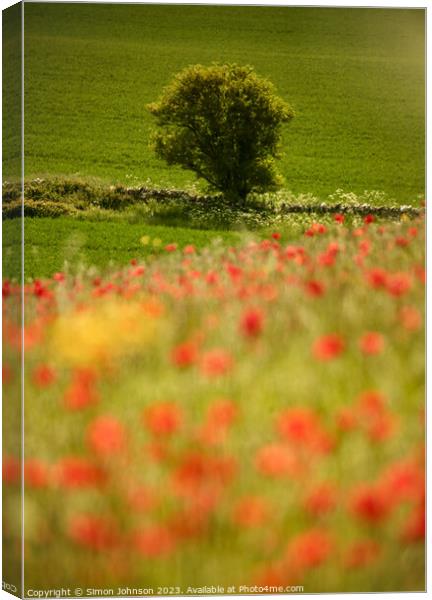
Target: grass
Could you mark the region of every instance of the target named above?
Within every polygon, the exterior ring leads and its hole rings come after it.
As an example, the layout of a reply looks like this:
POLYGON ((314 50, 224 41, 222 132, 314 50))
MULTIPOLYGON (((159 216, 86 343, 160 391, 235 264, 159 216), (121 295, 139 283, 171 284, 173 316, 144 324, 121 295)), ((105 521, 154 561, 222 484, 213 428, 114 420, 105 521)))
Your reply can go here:
MULTIPOLYGON (((79 265, 103 268, 111 265, 126 265, 132 258, 142 260, 152 255, 156 255, 163 251, 165 245, 175 242, 180 248, 192 244, 199 248, 209 245, 216 240, 220 240, 229 245, 239 242, 239 235, 233 232, 215 231, 203 231, 184 228, 175 228, 160 226, 151 226, 123 221, 103 222, 80 221, 67 217, 53 218, 25 219, 25 279, 51 276, 54 272, 64 270, 66 260, 71 268, 76 269, 79 265), (148 236, 145 244, 140 240, 148 236)), ((19 279, 21 252, 20 248, 21 232, 20 220, 16 219, 3 222, 3 277, 19 279)))
POLYGON ((295 193, 310 192, 322 198, 340 188, 360 193, 367 189, 382 190, 401 203, 409 203, 424 190, 424 11, 399 9, 181 6, 167 5, 116 5, 29 3, 25 5, 25 164, 27 177, 49 174, 96 176, 108 181, 136 183, 149 179, 156 185, 183 187, 193 179, 193 174, 164 166, 147 148, 152 121, 144 106, 156 98, 175 73, 189 64, 225 61, 254 65, 258 73, 274 81, 280 95, 292 104, 298 116, 287 128, 283 139, 285 154, 279 166, 286 179, 286 187, 295 193))

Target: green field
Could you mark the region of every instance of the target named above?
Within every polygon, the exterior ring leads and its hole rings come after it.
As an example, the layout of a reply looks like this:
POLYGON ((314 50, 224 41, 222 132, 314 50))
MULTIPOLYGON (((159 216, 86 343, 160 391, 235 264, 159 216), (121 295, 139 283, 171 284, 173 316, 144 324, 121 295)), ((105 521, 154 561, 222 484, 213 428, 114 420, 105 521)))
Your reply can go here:
MULTIPOLYGON (((75 270, 80 265, 87 267, 93 266, 105 268, 111 265, 125 265, 132 259, 142 260, 147 257, 161 253, 167 244, 176 243, 181 248, 192 243, 198 249, 208 245, 216 240, 220 240, 229 245, 239 241, 239 235, 233 232, 204 231, 127 223, 123 221, 105 222, 78 221, 72 218, 40 219, 25 219, 25 279, 50 276, 57 271, 62 271, 65 267, 65 262, 75 270)), ((21 254, 19 242, 21 224, 18 219, 5 221, 3 228, 3 277, 19 279, 21 254)))
POLYGON ((279 166, 286 179, 286 187, 297 193, 310 192, 322 198, 340 188, 356 192, 374 189, 383 190, 400 202, 414 203, 424 189, 424 10, 348 9, 273 7, 235 7, 151 5, 113 5, 31 3, 25 4, 25 177, 56 174, 100 177, 105 180, 135 183, 150 180, 156 185, 184 186, 194 179, 192 174, 165 166, 154 157, 147 144, 152 123, 144 105, 156 99, 175 73, 189 64, 219 61, 253 65, 259 74, 273 81, 280 95, 292 104, 298 116, 286 129, 283 141, 285 154, 279 166))

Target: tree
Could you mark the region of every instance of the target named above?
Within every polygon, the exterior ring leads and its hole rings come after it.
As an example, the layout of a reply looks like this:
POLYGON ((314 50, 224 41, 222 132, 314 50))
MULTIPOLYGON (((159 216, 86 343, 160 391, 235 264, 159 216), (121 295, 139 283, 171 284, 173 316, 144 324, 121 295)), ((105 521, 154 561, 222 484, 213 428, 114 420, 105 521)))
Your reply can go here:
POLYGON ((159 129, 154 134, 152 140, 156 154, 170 165, 178 165, 185 169, 194 171, 196 175, 206 181, 210 189, 220 191, 233 202, 242 202, 250 191, 261 192, 277 188, 282 181, 275 168, 274 159, 279 157, 279 148, 282 124, 290 121, 294 115, 291 107, 276 95, 275 88, 269 81, 258 76, 250 66, 226 65, 213 64, 207 67, 200 65, 188 67, 176 75, 171 84, 166 87, 159 101, 148 105, 148 109, 156 118, 159 129))

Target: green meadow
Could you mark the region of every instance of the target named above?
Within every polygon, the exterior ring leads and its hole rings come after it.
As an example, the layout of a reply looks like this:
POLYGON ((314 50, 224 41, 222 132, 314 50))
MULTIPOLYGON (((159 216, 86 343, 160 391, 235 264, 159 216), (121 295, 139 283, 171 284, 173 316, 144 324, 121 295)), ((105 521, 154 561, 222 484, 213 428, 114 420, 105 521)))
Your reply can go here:
POLYGON ((61 175, 99 178, 108 182, 136 183, 150 181, 153 185, 183 187, 194 181, 194 174, 170 167, 157 160, 147 145, 153 123, 145 104, 157 99, 174 74, 187 65, 217 61, 251 65, 276 85, 279 94, 293 106, 297 116, 285 131, 280 169, 286 180, 285 187, 296 193, 311 193, 323 199, 339 188, 357 193, 367 190, 382 190, 399 203, 415 203, 424 190, 424 10, 264 7, 27 3, 25 9, 25 177, 61 175))

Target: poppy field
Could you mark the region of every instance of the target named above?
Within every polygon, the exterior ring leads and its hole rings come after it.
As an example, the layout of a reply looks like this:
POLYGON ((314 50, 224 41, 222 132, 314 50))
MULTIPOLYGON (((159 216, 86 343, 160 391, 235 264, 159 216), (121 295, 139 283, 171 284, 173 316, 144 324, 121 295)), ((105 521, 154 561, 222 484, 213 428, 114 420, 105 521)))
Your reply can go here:
MULTIPOLYGON (((94 595, 94 589, 148 589, 150 594, 192 594, 209 586, 222 586, 225 592, 337 592, 424 590, 424 452, 424 219, 382 222, 369 215, 358 226, 348 226, 338 213, 330 223, 308 222, 295 244, 276 230, 264 239, 245 239, 239 246, 211 245, 206 248, 170 243, 152 260, 132 260, 117 271, 89 269, 74 275, 61 272, 25 284, 24 546, 26 590, 80 586, 84 595, 94 595)), ((20 286, 3 280, 4 400, 19 396, 20 330, 14 318, 20 286)), ((9 498, 19 500, 20 463, 13 437, 4 440, 3 475, 9 498)), ((6 517, 3 533, 13 549, 10 560, 20 561, 20 533, 6 517)))

